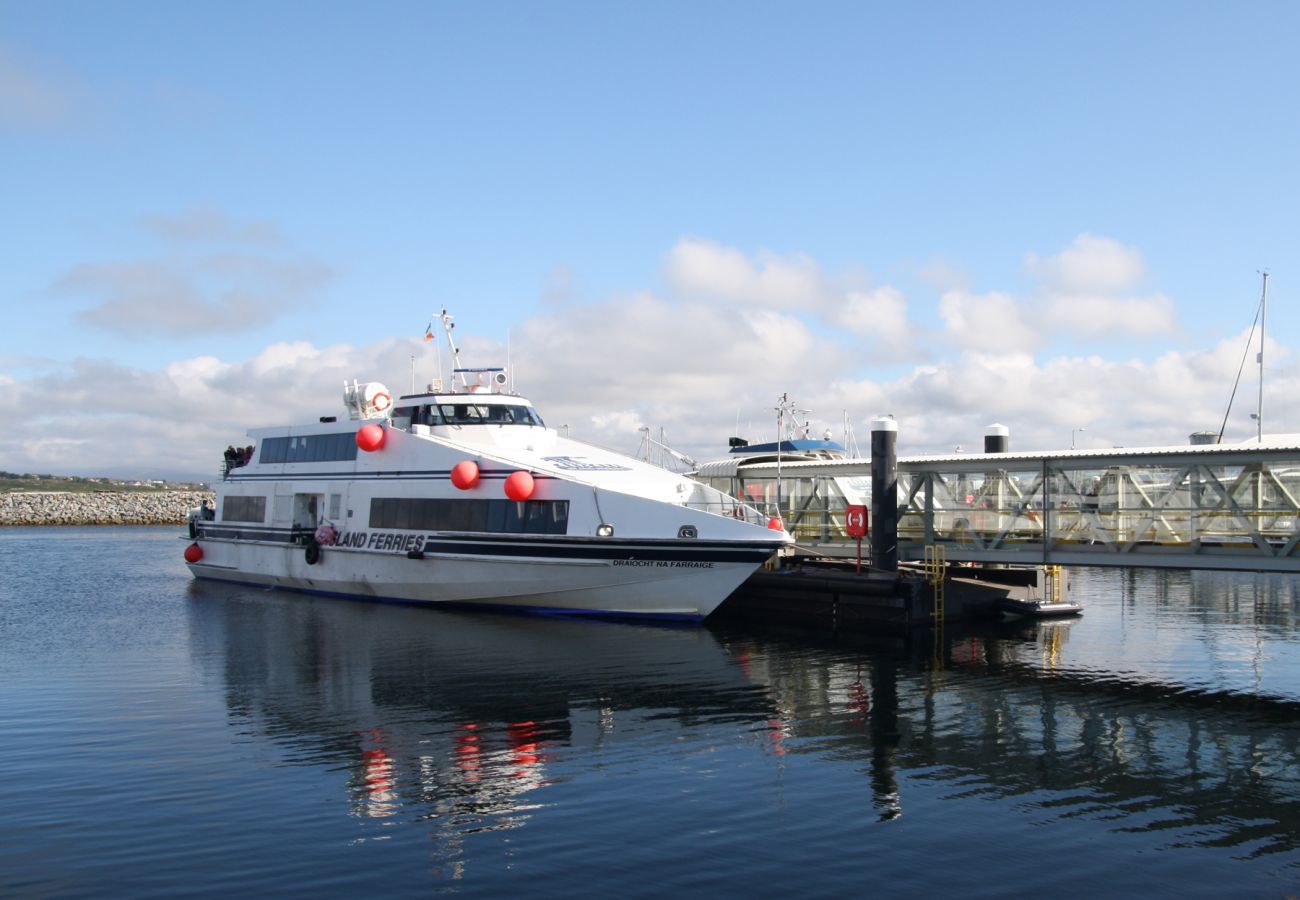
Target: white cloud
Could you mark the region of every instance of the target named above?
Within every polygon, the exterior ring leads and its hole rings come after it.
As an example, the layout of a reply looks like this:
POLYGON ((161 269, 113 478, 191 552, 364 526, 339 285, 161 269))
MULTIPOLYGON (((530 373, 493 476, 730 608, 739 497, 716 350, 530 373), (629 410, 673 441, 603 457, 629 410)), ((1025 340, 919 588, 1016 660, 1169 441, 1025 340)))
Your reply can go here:
POLYGON ((316 420, 321 415, 341 415, 342 384, 346 379, 387 380, 392 387, 404 387, 409 355, 422 353, 418 340, 391 340, 361 347, 344 344, 320 348, 303 342, 271 345, 251 359, 227 362, 207 355, 174 361, 156 372, 102 360, 79 359, 63 370, 13 382, 0 398, 0 457, 10 470, 139 476, 211 478, 227 444, 241 444, 247 428, 316 420))
POLYGON ((91 305, 79 311, 79 318, 91 327, 129 337, 178 336, 243 333, 263 326, 307 301, 335 277, 331 267, 278 246, 281 241, 273 226, 264 222, 239 223, 216 211, 193 211, 173 217, 152 214, 141 219, 149 231, 186 245, 186 253, 171 252, 159 258, 140 261, 88 262, 70 267, 51 287, 59 295, 89 298, 91 305), (227 250, 231 244, 259 244, 254 250, 227 250))
POLYGON ((590 422, 598 431, 624 435, 630 435, 639 431, 644 425, 640 414, 634 410, 619 410, 607 413, 598 413, 590 416, 590 422))
MULTIPOLYGON (((1080 447, 1182 445, 1193 431, 1219 430, 1245 338, 1244 332, 1207 349, 1167 352, 1153 359, 1109 360, 1097 355, 1057 357, 1038 362, 1028 355, 965 354, 932 366, 922 367, 883 387, 900 419, 900 453, 950 450, 957 443, 969 448, 979 447, 984 427, 996 420, 1012 428, 1012 449, 1058 449, 1069 446, 1072 430, 1087 429, 1076 435, 1080 447)), ((1280 361, 1267 386, 1274 432, 1300 430, 1300 401, 1294 400, 1298 376, 1283 348, 1273 347, 1268 351, 1280 361)), ((1254 405, 1238 396, 1224 440, 1243 439, 1253 432, 1249 417, 1254 405)))
MULTIPOLYGON (((890 285, 868 286, 866 275, 853 271, 836 280, 828 279, 814 260, 801 254, 785 257, 763 252, 751 258, 738 249, 698 238, 686 238, 678 242, 669 253, 665 276, 675 296, 685 303, 719 303, 748 310, 765 309, 780 313, 787 327, 794 316, 807 317, 807 322, 847 330, 855 340, 867 342, 876 358, 889 363, 905 357, 915 346, 922 329, 908 319, 908 302, 902 291, 890 285)), ((752 327, 761 327, 756 318, 750 318, 752 327)))
POLYGON ((1139 295, 1131 292, 1144 276, 1144 265, 1140 253, 1109 238, 1083 233, 1061 252, 1042 260, 1032 253, 1026 259, 1026 270, 1038 281, 1035 292, 1025 298, 998 291, 977 294, 957 287, 943 292, 938 310, 945 327, 945 337, 956 347, 969 351, 1010 353, 1037 352, 1050 345, 1082 346, 1101 341, 1113 347, 1117 342, 1170 337, 1179 332, 1175 303, 1161 292, 1139 295))
POLYGON ((787 309, 815 309, 827 301, 828 289, 815 262, 802 253, 787 258, 765 252, 753 262, 740 250, 697 238, 687 238, 678 242, 668 254, 667 277, 674 290, 686 297, 708 298, 736 304, 787 309))
POLYGON ((539 316, 524 323, 514 332, 513 361, 520 389, 536 400, 547 422, 568 424, 573 435, 630 451, 638 445, 637 426, 668 427, 671 444, 690 444, 694 455, 724 446, 737 410, 769 407, 782 390, 796 391, 818 381, 821 364, 844 369, 849 361, 839 346, 817 334, 797 316, 766 309, 727 309, 701 301, 674 301, 648 292, 635 296, 539 316))
MULTIPOLYGON (((937 303, 953 353, 921 363, 920 349, 888 379, 861 361, 887 358, 877 347, 904 340, 908 300, 892 286, 840 291, 837 302, 817 310, 722 304, 700 295, 642 292, 594 303, 565 302, 516 325, 511 347, 517 385, 552 425, 567 425, 571 435, 630 452, 640 444, 639 427, 664 428, 668 444, 700 460, 721 456, 730 434, 762 440, 775 435, 773 407, 783 392, 811 411, 812 432, 839 431, 845 413, 864 443, 873 417, 892 412, 900 422, 899 449, 904 455, 979 446, 985 426, 997 420, 1011 428, 1013 449, 1051 449, 1066 446, 1077 428, 1082 446, 1179 444, 1194 430, 1217 429, 1241 356, 1244 332, 1206 349, 1119 360, 1082 353, 1041 358, 1041 324, 1086 331, 1099 321, 1118 328, 1134 307, 1110 303, 1091 323, 1043 310, 1027 316, 1024 304, 1008 293, 947 291, 937 303)), ((10 366, 0 378, 0 456, 9 470, 95 474, 211 476, 226 444, 243 442, 245 429, 340 414, 340 385, 346 379, 382 380, 399 392, 407 387, 410 355, 417 355, 421 383, 433 374, 433 346, 411 339, 327 346, 301 341, 271 343, 246 360, 195 355, 151 371, 104 360, 79 360, 62 368, 10 366)), ((1300 379, 1290 362, 1287 346, 1270 343, 1269 422, 1274 431, 1300 430, 1300 379)), ((505 363, 505 348, 478 336, 485 327, 466 312, 457 329, 467 365, 505 363)), ((1150 328, 1172 318, 1172 302, 1158 294, 1148 294, 1150 328)), ((1229 424, 1228 437, 1254 432, 1241 403, 1229 424)))
POLYGON ((1122 298, 1092 295, 1080 295, 1052 298, 1044 309, 1043 320, 1052 331, 1064 331, 1077 340, 1090 339, 1114 339, 1118 337, 1167 336, 1178 329, 1174 305, 1171 299, 1161 293, 1148 296, 1122 298))
POLYGON ((1062 294, 1108 294, 1129 291, 1136 287, 1145 273, 1145 265, 1139 250, 1125 246, 1113 239, 1084 232, 1061 252, 1043 259, 1032 253, 1026 257, 1026 269, 1044 282, 1050 292, 1062 294))
POLYGON ((939 313, 944 322, 948 339, 961 348, 991 353, 999 352, 1012 353, 1031 351, 1042 343, 1042 339, 1014 297, 999 292, 977 295, 962 291, 949 291, 942 295, 939 305, 939 313))
POLYGON ((333 272, 323 265, 309 261, 285 261, 253 256, 226 255, 192 261, 178 260, 123 263, 85 263, 74 267, 57 280, 53 287, 58 293, 96 298, 93 305, 81 311, 78 317, 93 327, 127 336, 188 335, 199 333, 240 333, 256 328, 280 316, 333 278, 333 272))
MULTIPOLYGON (((1082 428, 1080 446, 1179 444, 1194 430, 1218 429, 1244 334, 1204 351, 1167 353, 1153 360, 1109 361, 1096 356, 1062 357, 1037 363, 1028 354, 971 352, 913 370, 891 381, 829 379, 828 374, 846 371, 846 359, 811 332, 801 331, 793 343, 778 315, 764 312, 755 326, 724 332, 731 347, 722 356, 711 352, 713 336, 680 325, 705 321, 698 310, 684 311, 659 298, 644 298, 638 313, 621 319, 618 304, 593 308, 576 323, 534 318, 523 325, 531 347, 521 358, 519 386, 553 426, 568 425, 571 435, 630 452, 641 442, 637 428, 665 429, 668 444, 700 460, 721 456, 738 422, 741 436, 763 440, 775 432, 773 408, 782 391, 808 409, 814 435, 828 428, 838 435, 845 411, 864 445, 874 416, 892 412, 900 421, 899 448, 904 455, 979 446, 985 426, 997 420, 1011 427, 1013 449, 1052 449, 1067 446, 1072 429, 1082 428), (680 339, 662 348, 621 331, 631 320, 680 339), (617 357, 618 371, 599 368, 617 357)), ((0 399, 0 454, 7 470, 211 478, 225 445, 242 443, 248 427, 309 421, 341 412, 340 386, 345 379, 380 380, 404 390, 411 353, 431 365, 431 355, 415 340, 393 340, 365 346, 276 343, 247 361, 227 361, 205 355, 176 361, 156 372, 95 360, 80 360, 64 372, 12 379, 0 399)), ((1284 348, 1273 348, 1280 365, 1270 382, 1270 421, 1300 423, 1300 378, 1286 365, 1284 348)), ((1250 430, 1244 406, 1235 412, 1228 437, 1250 430)))
POLYGON ((1058 254, 1041 259, 1031 252, 1026 259, 1025 269, 1039 283, 1025 318, 1043 333, 1076 343, 1169 337, 1178 331, 1176 309, 1171 299, 1160 293, 1138 294, 1136 290, 1145 277, 1145 264, 1139 251, 1109 238, 1083 233, 1058 254))
POLYGON ((885 286, 866 291, 854 290, 848 292, 835 315, 836 323, 860 337, 874 340, 883 345, 893 347, 910 344, 915 328, 907 318, 907 302, 902 292, 890 286, 885 286))

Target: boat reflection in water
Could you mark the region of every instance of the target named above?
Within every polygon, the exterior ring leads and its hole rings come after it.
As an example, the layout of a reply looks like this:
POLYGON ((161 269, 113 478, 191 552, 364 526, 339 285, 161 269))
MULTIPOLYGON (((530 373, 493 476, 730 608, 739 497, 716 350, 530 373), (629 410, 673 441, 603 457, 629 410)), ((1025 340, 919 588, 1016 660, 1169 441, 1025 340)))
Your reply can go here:
POLYGON ((441 837, 453 843, 456 835, 521 827, 545 799, 539 790, 618 752, 616 744, 671 741, 703 723, 723 721, 743 729, 760 729, 772 713, 765 693, 711 632, 701 628, 612 623, 575 619, 350 604, 198 581, 190 588, 191 644, 213 677, 224 679, 227 703, 240 727, 290 748, 294 764, 347 765, 350 811, 368 819, 403 818, 439 822, 441 837))
MULTIPOLYGON (((196 661, 223 686, 236 729, 276 746, 288 765, 347 769, 347 808, 363 826, 361 840, 391 836, 391 827, 417 824, 433 837, 437 873, 452 878, 504 851, 484 843, 492 832, 516 833, 545 812, 546 828, 531 829, 529 839, 559 854, 604 838, 601 828, 645 837, 693 821, 690 803, 700 803, 697 855, 681 864, 700 867, 730 846, 779 859, 794 829, 813 828, 819 847, 801 847, 801 865, 834 867, 875 828, 915 819, 929 835, 874 867, 917 866, 939 844, 968 841, 971 821, 1016 822, 1020 852, 1042 863, 1043 878, 1070 877, 1079 888, 1124 885, 1098 866, 1128 866, 1147 851, 1200 848, 1218 866, 1265 859, 1287 871, 1300 864, 1300 702, 1191 687, 1070 667, 1071 623, 1042 623, 950 638, 938 667, 929 658, 770 635, 449 612, 279 597, 224 585, 196 583, 191 592, 191 645, 196 661)), ((1143 856, 1146 873, 1177 869, 1177 859, 1143 856)), ((1019 873, 1016 890, 1043 887, 1029 871, 1019 873)), ((628 851, 626 872, 651 864, 628 851)))

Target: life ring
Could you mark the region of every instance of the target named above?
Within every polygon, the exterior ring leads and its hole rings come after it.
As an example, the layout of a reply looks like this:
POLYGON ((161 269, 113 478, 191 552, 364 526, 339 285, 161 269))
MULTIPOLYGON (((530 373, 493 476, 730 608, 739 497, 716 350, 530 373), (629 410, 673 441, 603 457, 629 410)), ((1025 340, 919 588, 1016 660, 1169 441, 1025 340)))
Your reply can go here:
POLYGON ((307 542, 305 553, 305 559, 308 565, 314 565, 318 563, 321 557, 321 547, 314 539, 307 542))
POLYGON ((381 413, 387 411, 391 404, 391 398, 386 392, 379 392, 371 399, 371 404, 375 410, 381 413))

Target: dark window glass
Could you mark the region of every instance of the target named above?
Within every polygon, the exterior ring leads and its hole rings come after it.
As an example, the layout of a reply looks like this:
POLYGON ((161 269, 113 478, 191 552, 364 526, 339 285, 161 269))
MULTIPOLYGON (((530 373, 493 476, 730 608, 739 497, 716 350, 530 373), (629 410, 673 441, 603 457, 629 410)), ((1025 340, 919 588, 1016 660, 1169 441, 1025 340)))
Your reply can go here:
POLYGON ((407 500, 394 500, 395 508, 393 512, 393 523, 392 527, 397 529, 408 530, 414 527, 412 520, 413 514, 419 512, 413 508, 416 505, 407 500))
POLYGON ((506 425, 515 424, 537 426, 543 426, 541 418, 532 407, 501 404, 446 404, 430 407, 433 413, 438 414, 438 420, 429 424, 477 425, 482 424, 499 424, 506 425))
POLYGON ((262 440, 259 451, 259 462, 266 463, 346 461, 356 460, 357 451, 354 432, 345 432, 333 434, 269 438, 262 440))
POLYGON ((371 508, 369 526, 372 528, 380 528, 391 527, 386 524, 387 512, 387 507, 392 501, 385 499, 373 499, 371 502, 371 508))
POLYGON ((527 501, 402 498, 374 498, 370 503, 370 528, 440 531, 467 533, 537 534, 567 534, 568 501, 527 501))
POLYGON ((283 463, 287 438, 269 438, 262 441, 259 451, 259 462, 264 463, 283 463))
POLYGON ((508 531, 507 524, 509 515, 508 509, 512 504, 504 503, 489 503, 486 518, 485 531, 492 533, 504 533, 508 531))
POLYGON ((228 496, 222 499, 222 520, 236 522, 253 522, 260 523, 265 520, 266 497, 262 496, 228 496))

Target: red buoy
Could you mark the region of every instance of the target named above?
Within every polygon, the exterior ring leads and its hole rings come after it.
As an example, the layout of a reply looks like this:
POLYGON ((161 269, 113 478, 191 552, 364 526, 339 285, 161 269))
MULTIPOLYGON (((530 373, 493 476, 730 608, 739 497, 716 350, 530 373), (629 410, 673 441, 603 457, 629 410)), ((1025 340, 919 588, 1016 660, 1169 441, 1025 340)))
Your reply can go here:
POLYGON ((365 452, 374 452, 383 446, 386 435, 384 430, 380 425, 372 423, 363 426, 356 432, 356 442, 358 447, 365 452))
POLYGON ((504 492, 509 499, 517 501, 524 501, 530 498, 535 488, 535 482, 533 476, 528 471, 518 470, 509 475, 504 484, 504 492))
POLYGON ((193 543, 188 546, 184 552, 184 559, 189 563, 193 564, 201 560, 204 554, 202 549, 197 543, 193 543))
POLYGON ((770 530, 780 531, 784 531, 783 523, 780 517, 773 516, 769 520, 767 526, 770 530))
POLYGON ((462 490, 468 490, 474 488, 479 482, 480 474, 478 465, 473 460, 463 460, 452 468, 450 477, 454 486, 462 490))

